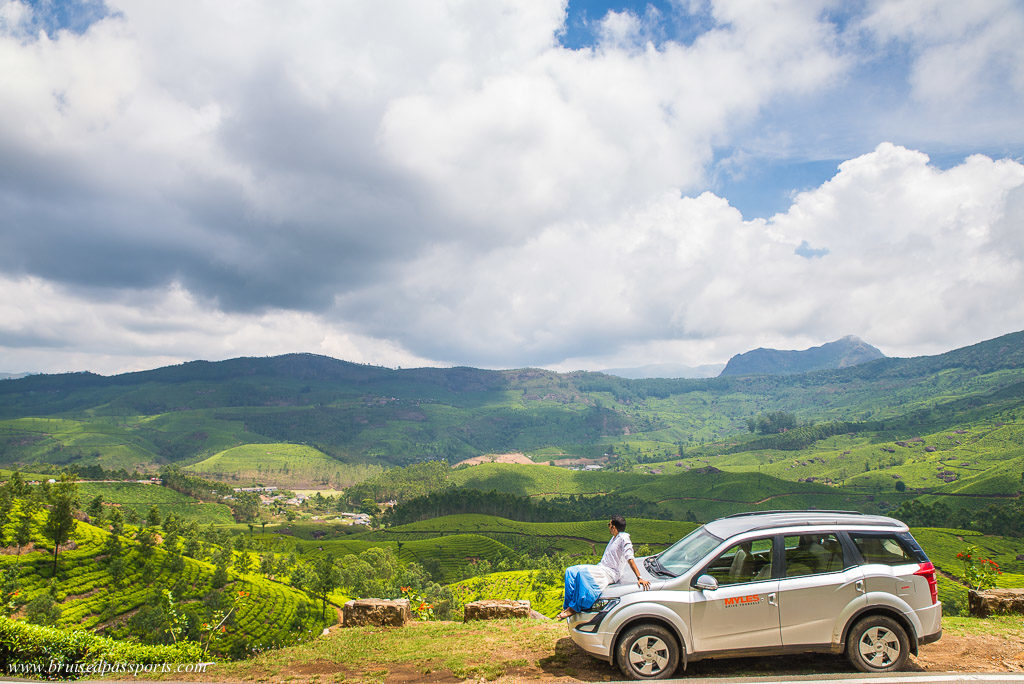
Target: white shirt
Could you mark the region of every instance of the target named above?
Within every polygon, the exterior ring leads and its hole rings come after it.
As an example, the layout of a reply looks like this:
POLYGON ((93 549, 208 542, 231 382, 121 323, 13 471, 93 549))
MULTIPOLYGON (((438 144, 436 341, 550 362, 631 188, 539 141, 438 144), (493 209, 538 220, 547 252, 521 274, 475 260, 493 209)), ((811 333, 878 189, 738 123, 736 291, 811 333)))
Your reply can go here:
POLYGON ((631 540, 628 534, 624 532, 619 532, 609 542, 599 564, 608 570, 614 584, 619 582, 628 560, 635 558, 631 540))

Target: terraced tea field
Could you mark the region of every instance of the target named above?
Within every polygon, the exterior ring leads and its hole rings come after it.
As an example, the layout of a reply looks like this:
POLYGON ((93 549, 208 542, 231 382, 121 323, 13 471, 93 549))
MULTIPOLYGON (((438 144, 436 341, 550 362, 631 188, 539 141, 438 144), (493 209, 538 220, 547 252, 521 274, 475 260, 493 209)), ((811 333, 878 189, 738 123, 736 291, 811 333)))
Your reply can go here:
MULTIPOLYGON (((175 570, 171 555, 159 547, 152 549, 149 559, 144 558, 130 540, 124 538, 124 573, 118 582, 111 575, 102 549, 110 532, 78 521, 71 537, 72 548, 62 551, 56 591, 61 611, 58 626, 84 628, 101 632, 118 630, 126 618, 173 586, 179 592, 175 599, 182 604, 200 601, 210 592, 214 567, 208 563, 187 557, 180 557, 181 568, 175 570)), ((319 634, 325 623, 321 621, 319 608, 302 591, 253 575, 234 578, 224 590, 229 593, 243 592, 230 628, 214 642, 218 651, 227 652, 237 645, 256 647, 289 644, 319 634)), ((13 567, 18 569, 24 598, 29 601, 51 590, 52 550, 39 532, 45 516, 39 513, 33 535, 33 547, 19 555, 0 554, 0 568, 13 567)), ((329 612, 328 619, 333 622, 334 612, 329 612)))
POLYGON ((483 599, 505 599, 530 600, 532 609, 550 618, 554 617, 562 610, 563 590, 561 576, 545 577, 544 571, 532 570, 520 570, 493 573, 464 580, 451 585, 454 597, 462 603, 483 599))
MULTIPOLYGON (((494 516, 473 514, 447 516, 393 527, 386 530, 358 534, 360 539, 390 541, 424 540, 452 535, 469 533, 489 537, 515 550, 540 549, 546 553, 563 553, 573 555, 600 555, 609 538, 607 521, 538 523, 520 522, 494 516)), ((696 527, 696 523, 657 520, 629 519, 627 529, 635 546, 648 545, 655 552, 677 541, 696 527)))
POLYGON ((493 490, 517 495, 534 497, 580 495, 590 496, 604 494, 652 482, 651 476, 635 473, 617 473, 598 471, 575 471, 547 465, 525 465, 494 463, 484 463, 452 471, 451 482, 456 486, 488 491, 493 490))
POLYGON ((153 471, 157 455, 154 446, 141 436, 133 433, 114 423, 102 420, 95 421, 27 417, 0 421, 0 450, 6 463, 64 463, 75 457, 88 457, 89 461, 110 469, 124 468, 128 470, 153 471))
POLYGON ((176 491, 163 486, 133 482, 80 482, 79 487, 79 495, 82 502, 86 504, 97 496, 101 496, 107 504, 134 510, 139 516, 144 518, 152 507, 156 507, 162 519, 171 514, 184 521, 196 521, 203 524, 231 524, 233 520, 230 508, 224 504, 200 502, 176 491))
POLYGON ((296 544, 305 556, 316 556, 322 554, 330 554, 336 558, 348 554, 358 554, 372 547, 389 547, 395 551, 399 559, 405 562, 417 562, 431 570, 435 580, 441 582, 451 582, 465 577, 464 571, 467 565, 483 560, 495 564, 503 559, 512 557, 515 553, 511 548, 487 536, 479 534, 453 534, 444 536, 405 540, 338 539, 334 540, 312 541, 299 540, 296 544))
POLYGON ((343 463, 312 447, 295 444, 273 443, 258 443, 232 447, 184 468, 188 472, 210 479, 233 482, 238 486, 250 486, 255 484, 281 486, 288 489, 331 486, 341 488, 361 481, 381 472, 382 468, 375 464, 353 464, 343 463))

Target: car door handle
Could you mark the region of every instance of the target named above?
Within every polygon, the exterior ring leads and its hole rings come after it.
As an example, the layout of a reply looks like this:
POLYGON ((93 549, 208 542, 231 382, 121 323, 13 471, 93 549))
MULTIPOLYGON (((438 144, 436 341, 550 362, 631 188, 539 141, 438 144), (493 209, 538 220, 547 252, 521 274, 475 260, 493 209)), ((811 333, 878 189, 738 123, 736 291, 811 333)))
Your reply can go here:
POLYGON ((775 593, 769 593, 767 599, 768 597, 768 602, 770 605, 777 606, 776 595, 775 593))
POLYGON ((860 580, 856 582, 855 587, 858 592, 864 593, 865 589, 863 580, 860 580))

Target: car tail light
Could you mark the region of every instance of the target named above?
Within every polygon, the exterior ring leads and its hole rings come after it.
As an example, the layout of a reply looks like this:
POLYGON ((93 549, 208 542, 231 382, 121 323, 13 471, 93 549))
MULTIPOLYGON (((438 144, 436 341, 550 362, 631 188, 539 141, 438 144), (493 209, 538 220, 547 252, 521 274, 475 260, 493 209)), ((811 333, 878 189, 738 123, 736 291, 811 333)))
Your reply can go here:
POLYGON ((918 569, 912 574, 924 577, 928 584, 933 604, 938 603, 936 570, 932 562, 928 561, 920 564, 918 569))

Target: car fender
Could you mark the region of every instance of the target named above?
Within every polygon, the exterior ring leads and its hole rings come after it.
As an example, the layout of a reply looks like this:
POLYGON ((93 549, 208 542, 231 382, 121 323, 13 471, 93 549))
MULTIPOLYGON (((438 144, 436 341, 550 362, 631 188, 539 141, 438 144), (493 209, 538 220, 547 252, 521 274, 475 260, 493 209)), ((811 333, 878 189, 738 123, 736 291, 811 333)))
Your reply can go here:
POLYGON ((922 629, 922 625, 916 613, 908 603, 897 596, 886 592, 870 592, 865 595, 865 602, 860 609, 850 616, 843 630, 841 645, 845 645, 850 629, 863 615, 875 612, 879 612, 891 615, 906 627, 911 653, 916 654, 918 649, 918 639, 922 629))
POLYGON ((680 643, 681 649, 680 659, 685 668, 689 646, 692 642, 688 619, 689 613, 689 604, 679 599, 678 592, 645 592, 642 600, 634 600, 619 606, 606 620, 601 630, 612 635, 610 646, 612 654, 619 638, 626 629, 645 620, 664 623, 676 636, 680 643), (685 618, 666 604, 674 605, 685 611, 685 618))
POLYGON ((846 605, 836 617, 831 641, 832 647, 838 650, 844 644, 846 634, 857 616, 862 613, 863 609, 867 606, 865 595, 860 595, 846 605))

